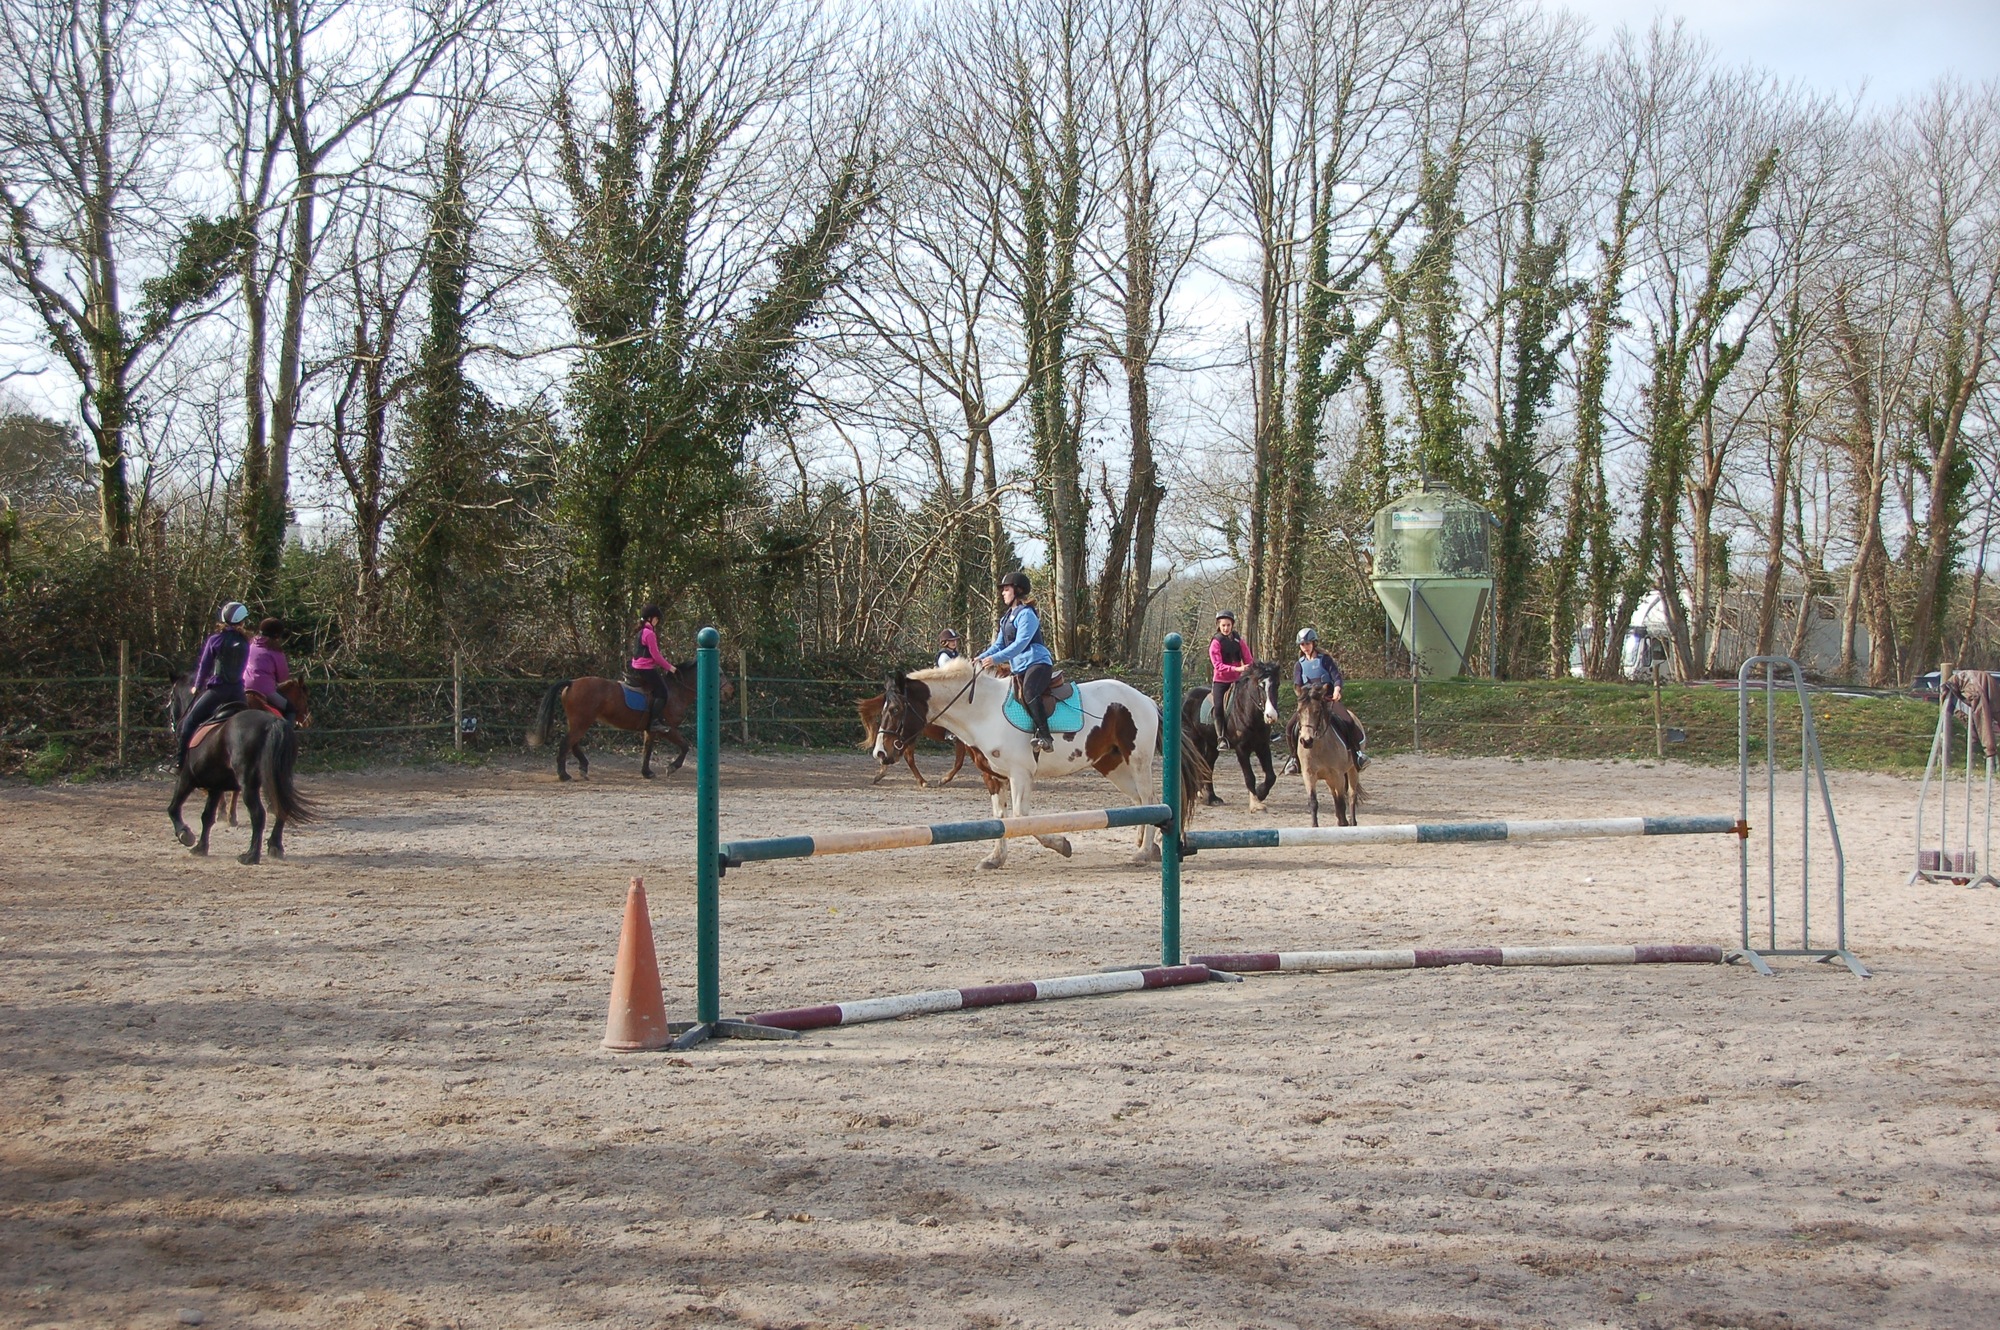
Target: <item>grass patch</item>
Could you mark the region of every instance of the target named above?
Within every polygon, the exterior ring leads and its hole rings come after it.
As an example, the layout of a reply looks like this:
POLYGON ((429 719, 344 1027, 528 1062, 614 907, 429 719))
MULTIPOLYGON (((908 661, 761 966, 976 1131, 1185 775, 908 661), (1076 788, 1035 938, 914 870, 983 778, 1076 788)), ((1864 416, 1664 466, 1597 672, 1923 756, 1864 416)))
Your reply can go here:
MULTIPOLYGON (((1455 755, 1652 760, 1656 754, 1652 689, 1647 685, 1572 681, 1500 682, 1457 678, 1423 685, 1419 735, 1422 751, 1455 755)), ((1928 755, 1937 714, 1935 705, 1918 699, 1812 693, 1814 720, 1825 759, 1830 766, 1920 773, 1928 755)), ((1704 685, 1670 685, 1661 690, 1661 725, 1685 737, 1664 744, 1667 759, 1709 764, 1733 764, 1737 755, 1737 690, 1704 685)), ((1408 752, 1412 746, 1410 684, 1400 680, 1350 680, 1345 689, 1347 700, 1369 729, 1372 752, 1408 752)), ((1797 754, 1799 718, 1795 696, 1787 692, 1776 696, 1776 735, 1779 758, 1797 754)), ((1752 690, 1751 755, 1762 758, 1765 732, 1762 689, 1752 690)))

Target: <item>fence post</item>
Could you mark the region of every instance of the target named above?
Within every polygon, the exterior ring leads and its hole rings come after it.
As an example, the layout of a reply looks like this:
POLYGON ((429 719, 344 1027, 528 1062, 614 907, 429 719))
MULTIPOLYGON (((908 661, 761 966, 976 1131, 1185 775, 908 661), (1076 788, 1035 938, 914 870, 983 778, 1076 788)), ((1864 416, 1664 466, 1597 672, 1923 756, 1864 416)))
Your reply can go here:
POLYGON ((452 660, 453 678, 453 744, 455 751, 462 751, 464 734, 462 696, 462 653, 455 647, 452 660))
POLYGON ((719 635, 714 627, 703 627, 697 635, 697 773, 696 847, 697 863, 697 1023, 709 1027, 720 1020, 719 973, 719 880, 720 874, 719 807, 719 635))
POLYGON ((1652 664, 1653 705, 1656 743, 1656 759, 1664 760, 1664 747, 1661 692, 1662 687, 1661 670, 1662 662, 1655 660, 1652 664))
POLYGON ((116 760, 117 767, 122 770, 126 764, 128 715, 129 661, 129 643, 122 639, 118 645, 116 760))
POLYGON ((1160 830, 1162 915, 1162 965, 1171 966, 1181 964, 1181 880, 1182 790, 1180 773, 1183 739, 1180 702, 1182 687, 1182 639, 1179 633, 1169 633, 1164 642, 1162 685, 1163 746, 1161 779, 1162 801, 1172 812, 1168 825, 1160 830))
POLYGON ((738 689, 739 713, 741 722, 742 740, 746 747, 751 743, 752 737, 748 688, 750 678, 747 646, 739 648, 739 672, 738 689))

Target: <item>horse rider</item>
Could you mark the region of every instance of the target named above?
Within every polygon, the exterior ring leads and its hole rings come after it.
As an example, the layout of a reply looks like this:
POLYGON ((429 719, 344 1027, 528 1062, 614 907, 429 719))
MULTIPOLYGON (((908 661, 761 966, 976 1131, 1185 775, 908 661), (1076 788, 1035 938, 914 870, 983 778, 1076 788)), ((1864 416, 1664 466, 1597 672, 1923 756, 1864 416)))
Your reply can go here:
POLYGON ((242 704, 244 697, 244 677, 250 643, 243 629, 250 615, 246 605, 231 600, 219 609, 217 630, 204 641, 192 677, 196 694, 180 727, 177 764, 184 765, 194 732, 226 704, 242 704))
POLYGON ((1004 607, 993 642, 976 659, 982 666, 1004 662, 1020 682, 1020 693, 1033 722, 1032 747, 1043 752, 1054 748, 1044 696, 1053 672, 1053 663, 1032 598, 1029 577, 1017 569, 1002 576, 998 591, 1004 607))
POLYGON ((940 638, 940 649, 936 658, 936 665, 942 667, 953 661, 961 658, 960 637, 956 630, 947 628, 942 631, 940 638))
POLYGON ((1209 652, 1212 670, 1212 707, 1217 737, 1226 746, 1232 744, 1234 736, 1227 733, 1225 701, 1229 687, 1255 666, 1255 658, 1246 641, 1236 632, 1234 611, 1222 610, 1216 616, 1216 632, 1211 641, 1209 652))
POLYGON ((1294 667, 1294 687, 1300 691, 1312 684, 1327 685, 1332 704, 1329 714, 1336 732, 1353 755, 1357 772, 1365 768, 1369 760, 1365 752, 1365 730, 1342 701, 1344 674, 1332 657, 1321 650, 1315 629, 1309 626, 1300 630, 1296 638, 1300 655, 1294 667))
POLYGON ((641 609, 641 621, 632 643, 631 656, 624 674, 624 682, 649 697, 645 728, 650 729, 662 714, 668 697, 666 678, 676 672, 675 666, 666 660, 659 647, 657 628, 663 613, 657 603, 648 603, 641 609))
POLYGON ((259 623, 258 634, 249 643, 243 677, 244 693, 256 693, 287 720, 294 720, 292 702, 283 693, 280 686, 291 679, 288 660, 281 646, 287 631, 282 621, 272 616, 259 623))

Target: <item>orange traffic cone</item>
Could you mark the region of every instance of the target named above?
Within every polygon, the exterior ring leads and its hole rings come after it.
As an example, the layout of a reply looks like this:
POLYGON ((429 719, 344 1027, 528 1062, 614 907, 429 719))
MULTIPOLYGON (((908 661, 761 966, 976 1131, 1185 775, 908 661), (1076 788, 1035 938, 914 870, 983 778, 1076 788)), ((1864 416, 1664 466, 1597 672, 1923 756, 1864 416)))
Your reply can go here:
POLYGON ((642 879, 633 878, 629 889, 616 961, 603 1047, 616 1052, 654 1051, 666 1047, 670 1040, 648 907, 642 879))

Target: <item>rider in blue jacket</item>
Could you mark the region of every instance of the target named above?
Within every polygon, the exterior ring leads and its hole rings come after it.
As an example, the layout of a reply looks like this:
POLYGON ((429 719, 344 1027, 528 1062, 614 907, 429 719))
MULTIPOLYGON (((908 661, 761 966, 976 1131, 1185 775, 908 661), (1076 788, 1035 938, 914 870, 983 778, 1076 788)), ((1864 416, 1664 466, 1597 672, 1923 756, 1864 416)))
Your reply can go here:
POLYGON ((1298 633, 1297 640, 1300 656, 1294 667, 1294 686, 1301 691, 1313 683, 1328 686, 1331 704, 1330 715, 1336 730, 1354 757, 1357 770, 1365 768, 1369 760, 1364 750, 1366 739, 1365 730, 1343 701, 1344 674, 1332 657, 1321 650, 1315 629, 1307 626, 1298 633))
POLYGON ((977 658, 981 664, 1004 663, 1021 681, 1021 693, 1034 725, 1032 745, 1045 752, 1053 747, 1044 697, 1053 672, 1053 658, 1046 644, 1039 617, 1034 608, 1029 579, 1024 571, 1016 570, 1003 575, 998 588, 1004 607, 994 641, 977 658))

